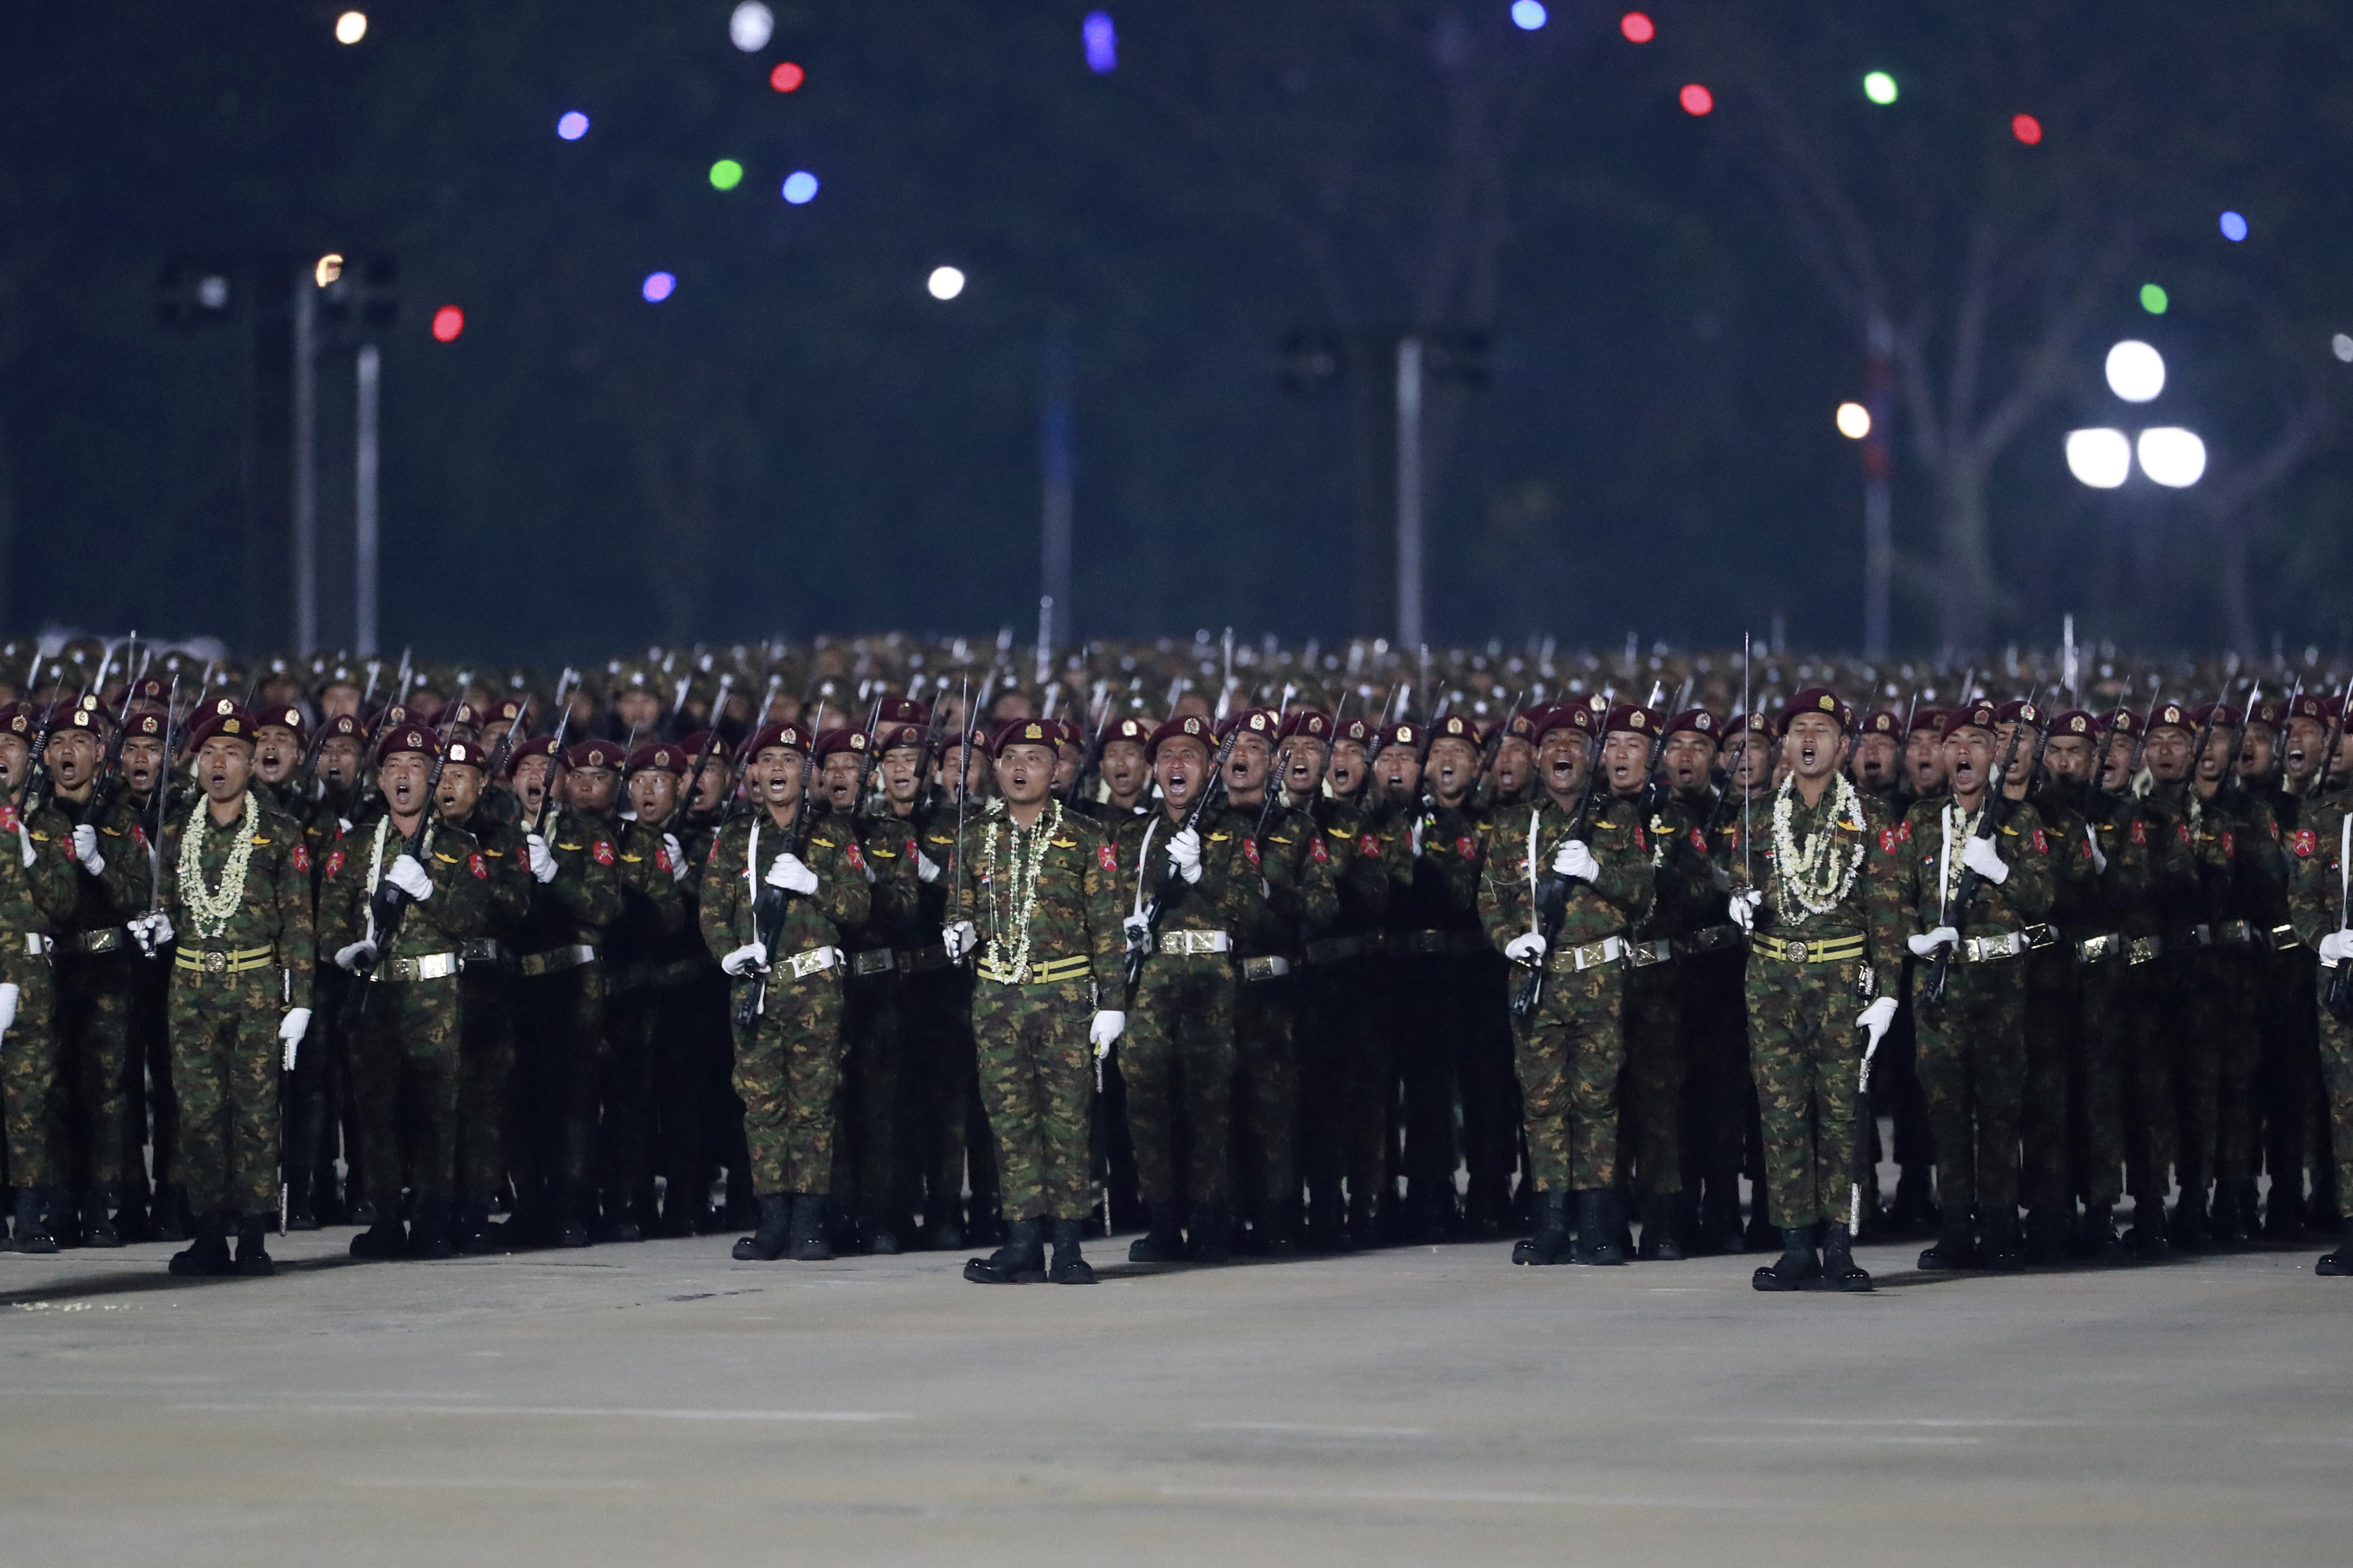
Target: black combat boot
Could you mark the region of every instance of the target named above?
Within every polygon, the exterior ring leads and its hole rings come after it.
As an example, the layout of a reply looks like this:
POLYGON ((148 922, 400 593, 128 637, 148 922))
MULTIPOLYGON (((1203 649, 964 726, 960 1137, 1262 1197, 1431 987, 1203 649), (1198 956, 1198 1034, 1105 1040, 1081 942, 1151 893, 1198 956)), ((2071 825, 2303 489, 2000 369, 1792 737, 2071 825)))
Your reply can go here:
POLYGON ((1305 1226, 1302 1241, 1303 1248, 1311 1254, 1326 1255, 1346 1251, 1342 1195, 1335 1188, 1320 1184, 1311 1187, 1308 1199, 1305 1226))
POLYGON ((43 1193, 43 1216, 46 1226, 61 1248, 78 1248, 83 1245, 79 1209, 70 1190, 63 1188, 49 1188, 43 1193))
POLYGON ((491 1225, 488 1202, 478 1195, 469 1194, 459 1198, 455 1207, 452 1241, 455 1252, 462 1256, 483 1256, 498 1250, 499 1240, 491 1225))
POLYGON ((416 1208, 416 1215, 411 1224, 407 1256, 414 1259, 435 1260, 448 1258, 455 1255, 453 1206, 448 1196, 419 1196, 416 1208))
POLYGON ((756 1198, 759 1217, 754 1234, 739 1238, 733 1245, 732 1255, 736 1261, 773 1261, 782 1257, 789 1245, 792 1226, 792 1195, 785 1194, 762 1194, 756 1198))
POLYGON ((2331 1252, 2322 1255, 2315 1263, 2315 1275, 2333 1277, 2353 1277, 2353 1237, 2349 1237, 2331 1252))
POLYGON ((616 1190, 607 1190, 603 1194, 601 1208, 603 1223, 601 1239, 611 1243, 625 1244, 641 1242, 647 1234, 644 1219, 636 1199, 616 1190))
POLYGON ((1787 1292, 1805 1289, 1822 1277, 1822 1265, 1817 1260, 1814 1237, 1815 1226, 1810 1224, 1782 1226, 1783 1246, 1781 1254, 1773 1264, 1757 1268, 1752 1274, 1752 1289, 1764 1292, 1787 1292))
POLYGON ((1645 1261, 1681 1261, 1686 1254, 1679 1239, 1676 1221, 1679 1201, 1679 1194, 1653 1194, 1641 1199, 1642 1232, 1637 1258, 1645 1261))
POLYGON ((1297 1237, 1298 1222, 1298 1203, 1291 1199, 1271 1199, 1261 1206, 1257 1229, 1264 1256, 1274 1258, 1295 1258, 1301 1251, 1297 1237))
POLYGON ((2169 1237, 2173 1248, 2178 1252, 2195 1253, 2206 1250, 2210 1238, 2208 1225, 2208 1190, 2202 1176, 2186 1175, 2180 1184, 2180 1194, 2173 1208, 2169 1237))
POLYGON ((49 1255, 59 1251, 58 1245, 43 1222, 39 1191, 27 1187, 17 1189, 15 1208, 15 1233, 11 1244, 12 1249, 23 1254, 49 1255))
POLYGON ((1052 1221, 1052 1251, 1049 1275, 1053 1283, 1062 1285, 1090 1285, 1096 1282, 1094 1272, 1081 1254, 1082 1221, 1058 1218, 1052 1221))
POLYGON ((403 1256, 406 1247, 406 1239, 395 1205, 386 1203, 379 1211, 375 1222, 351 1239, 349 1250, 351 1257, 378 1260, 395 1259, 403 1256))
POLYGON ((2077 1256, 2091 1261, 2112 1265, 2125 1261, 2129 1255, 2116 1228, 2111 1205, 2087 1205, 2083 1219, 2076 1249, 2077 1256))
POLYGON ((227 1240, 224 1216, 216 1214, 203 1216, 196 1225, 195 1239, 189 1248, 173 1256, 169 1263, 169 1270, 174 1276, 191 1277, 227 1276, 236 1269, 227 1240))
POLYGON ((2242 1246, 2253 1244, 2262 1235, 2261 1203, 2254 1178, 2238 1178, 2228 1184, 2232 1194, 2233 1225, 2229 1239, 2232 1245, 2242 1246))
POLYGON ((2068 1225, 2073 1218, 2072 1203, 2063 1208, 2045 1203, 2029 1211, 2024 1237, 2023 1253, 2024 1262, 2037 1266, 2047 1266, 2062 1262, 2068 1250, 2068 1225))
POLYGON ((153 1240, 164 1242, 176 1242, 187 1239, 189 1231, 185 1212, 185 1188, 175 1184, 166 1184, 157 1188, 151 1209, 153 1240))
POLYGON ((1230 1215, 1222 1202, 1196 1205, 1189 1231, 1190 1249, 1193 1261, 1212 1265, 1224 1264, 1230 1259, 1230 1215))
POLYGON ((1737 1177, 1726 1174, 1720 1178, 1715 1175, 1706 1176, 1700 1203, 1696 1235, 1699 1240, 1692 1250, 1708 1255, 1737 1254, 1745 1249, 1740 1216, 1737 1177))
POLYGON ((1916 1267, 1925 1271, 1952 1271, 1974 1267, 1976 1259, 1968 1213, 1960 1204, 1947 1202, 1941 1211, 1938 1240, 1919 1255, 1916 1267))
POLYGON ((592 1237, 582 1214, 584 1190, 577 1184, 558 1181, 551 1189, 553 1205, 549 1218, 549 1237, 553 1245, 560 1248, 583 1248, 592 1245, 592 1237))
POLYGON ((2239 1194, 2236 1184, 2228 1180, 2217 1180, 2214 1184, 2208 1234, 2210 1245, 2217 1248, 2234 1248, 2243 1240, 2244 1231, 2239 1207, 2239 1194))
POLYGON ((155 1239, 146 1198, 142 1193, 132 1192, 118 1195, 113 1226, 124 1244, 144 1243, 155 1239))
POLYGON ((2263 1235, 2269 1240, 2289 1242, 2301 1241, 2305 1235, 2306 1201, 2301 1169, 2283 1176, 2275 1175, 2265 1200, 2263 1235))
POLYGON ((1184 1261, 1186 1255, 1176 1205, 1169 1202, 1154 1202, 1149 1205, 1150 1220, 1146 1234, 1132 1243, 1129 1254, 1131 1262, 1152 1263, 1173 1263, 1184 1261))
POLYGON ((1939 1227, 1939 1214, 1931 1195, 1930 1171, 1926 1165, 1902 1168, 1894 1198, 1885 1211, 1884 1220, 1891 1236, 1908 1237, 1936 1234, 1939 1227))
POLYGON ((260 1215, 245 1215, 237 1220, 237 1242, 233 1268, 237 1274, 248 1277, 269 1277, 274 1273, 274 1264, 265 1248, 265 1236, 269 1219, 260 1215))
POLYGON ((935 1222, 927 1223, 924 1231, 923 1246, 927 1250, 948 1251, 960 1250, 964 1245, 964 1235, 954 1211, 950 1210, 935 1222))
POLYGON ((2168 1222, 2162 1196, 2137 1195, 2135 1200, 2133 1225, 2126 1239, 2126 1245, 2134 1256, 2144 1260, 2162 1259, 2170 1250, 2168 1222))
POLYGON ((1624 1222, 1619 1195, 1614 1188, 1588 1189, 1577 1194, 1577 1236, 1573 1254, 1575 1263, 1599 1266, 1619 1266, 1627 1261, 1618 1237, 1624 1222))
POLYGON ((1536 1218, 1535 1234, 1515 1243, 1511 1258, 1514 1265, 1548 1266, 1570 1262, 1573 1245, 1568 1224, 1568 1193, 1559 1190, 1548 1190, 1536 1193, 1536 1218))
POLYGON ((1350 1251, 1375 1248, 1381 1245, 1381 1226, 1372 1193, 1368 1191, 1361 1194, 1351 1193, 1347 1203, 1346 1234, 1341 1249, 1350 1251))
POLYGON ((1831 1221, 1824 1227, 1821 1255, 1823 1281, 1832 1290, 1850 1293, 1868 1292, 1873 1288, 1871 1275, 1855 1262, 1852 1253, 1852 1237, 1844 1222, 1831 1221))
POLYGON ((830 1261, 837 1256, 826 1235, 827 1194, 802 1193, 794 1195, 792 1208, 789 1257, 793 1261, 830 1261))
POLYGON ((1999 1272, 2016 1272, 2027 1267, 2021 1252, 2021 1226, 2015 1206, 2002 1205, 1985 1216, 1982 1225, 1980 1266, 1987 1269, 1999 1272))
MULTIPOLYGON (((1044 1282, 1048 1278, 1044 1247, 1046 1223, 1043 1217, 1029 1217, 1012 1223, 1006 1242, 987 1258, 968 1259, 963 1276, 969 1282, 991 1284, 1020 1284, 1044 1282)), ((1075 1236, 1071 1251, 1076 1252, 1075 1236)))

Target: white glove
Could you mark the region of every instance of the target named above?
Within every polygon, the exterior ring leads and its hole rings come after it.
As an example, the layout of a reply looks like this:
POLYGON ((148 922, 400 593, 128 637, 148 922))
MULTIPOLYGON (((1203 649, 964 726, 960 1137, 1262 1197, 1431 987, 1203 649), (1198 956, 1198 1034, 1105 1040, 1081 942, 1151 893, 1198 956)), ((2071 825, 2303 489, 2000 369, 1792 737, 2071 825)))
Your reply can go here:
POLYGON ((17 829, 20 844, 21 865, 28 869, 36 864, 37 855, 26 826, 20 819, 17 829))
POLYGON ((768 885, 798 894, 813 894, 818 889, 818 879, 814 872, 791 852, 779 853, 772 863, 765 879, 768 885))
POLYGON ((768 952, 765 944, 754 940, 727 954, 722 961, 722 971, 731 977, 739 977, 752 971, 765 972, 768 952))
POLYGON ((681 842, 675 834, 664 833, 662 840, 664 847, 670 857, 672 877, 675 881, 682 882, 688 879, 691 871, 681 842))
POLYGON ((363 941, 346 946, 336 952, 333 960, 337 966, 348 972, 355 973, 375 963, 377 951, 374 943, 363 941))
POLYGON ((413 857, 404 853, 396 858, 385 874, 385 879, 413 900, 421 903, 432 896, 433 887, 425 868, 413 857))
POLYGON ((1540 961, 1547 950, 1547 941, 1539 933, 1531 931, 1515 936, 1505 945, 1504 955, 1511 961, 1533 967, 1540 961))
POLYGON ((1731 919, 1744 931, 1753 931, 1763 900, 1762 890, 1751 889, 1746 891, 1735 894, 1730 900, 1729 909, 1731 919))
POLYGON ((4 1034, 12 1027, 16 1015, 20 995, 20 985, 14 984, 0 984, 0 1034, 4 1034))
POLYGON ((2010 869, 2002 861, 1992 839, 1972 836, 1965 844, 1961 858, 1963 866, 1974 870, 1986 881, 1997 886, 2003 884, 2010 874, 2010 869))
POLYGON ((1412 857, 1419 858, 1423 854, 1423 837, 1429 819, 1425 816, 1419 816, 1414 820, 1409 835, 1409 848, 1412 857))
POLYGON ((1553 858, 1551 868, 1554 874, 1573 879, 1590 882, 1598 878, 1599 868, 1588 845, 1583 840, 1572 839, 1563 844, 1553 858))
POLYGON ((295 1068, 299 1046, 307 1031, 312 1016, 312 1010, 305 1006, 290 1009, 282 1020, 278 1034, 284 1047, 282 1061, 284 1070, 291 1072, 295 1068))
POLYGON ((2095 874, 2105 874, 2107 868, 2107 859, 2099 846, 2095 830, 2088 823, 2084 829, 2088 851, 2095 868, 2095 874))
POLYGON ((552 882, 558 873, 558 866, 543 837, 536 834, 527 835, 526 843, 531 869, 535 880, 543 885, 552 882))
POLYGON ((2341 963, 2353 951, 2353 928, 2328 932, 2322 937, 2318 946, 2318 954, 2323 961, 2333 963, 2341 963))
POLYGON ((1866 1049, 1876 1047, 1891 1026, 1897 1009, 1897 1000, 1892 996, 1882 996, 1870 1003, 1857 1018, 1857 1026, 1868 1033, 1869 1038, 1866 1049))
POLYGON ((144 956, 153 957, 157 950, 173 940, 175 931, 167 914, 160 910, 128 921, 128 929, 144 956))
POLYGON ((918 850, 916 857, 916 873, 921 883, 928 885, 936 881, 943 873, 940 866, 918 850))
POLYGON ((76 825, 72 830, 73 857, 91 876, 102 875, 107 862, 99 848, 97 828, 90 825, 76 825))
POLYGON ((339 833, 346 836, 351 833, 353 824, 350 818, 339 816, 337 819, 339 833))
POLYGON ((1169 841, 1167 851, 1170 862, 1175 865, 1183 879, 1189 884, 1198 884, 1202 875, 1202 843, 1197 829, 1187 827, 1176 834, 1169 841))
POLYGON ((1150 923, 1144 915, 1137 913, 1123 918, 1122 930, 1125 943, 1131 949, 1138 949, 1146 944, 1150 932, 1150 923))
POLYGON ((1093 1016, 1090 1027, 1089 1039, 1099 1059, 1107 1056, 1113 1045, 1124 1032, 1125 1022, 1124 1011, 1099 1010, 1093 1016))
POLYGON ((1956 929, 1948 926, 1939 926, 1926 932, 1910 936, 1906 940, 1909 950, 1916 956, 1926 958, 1933 956, 1938 947, 1958 942, 1958 934, 1956 929))
POLYGON ((959 962, 977 945, 976 929, 970 921, 958 921, 943 927, 943 945, 951 962, 959 962))

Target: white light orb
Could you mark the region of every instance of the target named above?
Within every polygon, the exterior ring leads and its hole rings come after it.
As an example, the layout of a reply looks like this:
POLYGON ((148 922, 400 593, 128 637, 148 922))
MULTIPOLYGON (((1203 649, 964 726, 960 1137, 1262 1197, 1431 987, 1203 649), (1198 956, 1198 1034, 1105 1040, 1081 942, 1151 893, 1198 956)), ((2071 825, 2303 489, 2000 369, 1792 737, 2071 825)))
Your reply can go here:
POLYGON ((2153 427, 2140 432, 2136 447, 2141 468, 2153 482, 2168 488, 2184 489, 2196 485, 2207 468, 2207 452, 2201 438, 2192 432, 2181 427, 2153 427))
POLYGON ((1842 435, 1852 439, 1862 440, 1870 434, 1872 424, 1870 413, 1863 405, 1853 402, 1845 402, 1838 406, 1835 416, 1836 426, 1842 435))
POLYGON ((732 12, 729 26, 730 38, 735 47, 744 52, 755 52, 766 47, 774 34, 775 19, 771 7, 758 0, 744 0, 732 12))
POLYGON ((928 276, 926 287, 932 298, 944 301, 956 299, 965 288, 966 277, 963 271, 952 266, 943 266, 934 269, 928 276))
POLYGON ((338 42, 347 46, 355 45, 364 38, 368 26, 368 18, 363 12, 348 11, 339 15, 334 26, 334 35, 338 42))
POLYGON ((2124 432, 2108 427, 2071 431, 2065 440, 2065 458, 2072 475, 2086 487, 2105 489, 2119 488, 2130 475, 2133 447, 2124 432))
POLYGON ((2126 340, 2114 345, 2105 359, 2105 375, 2112 391, 2124 401, 2138 404, 2149 402, 2158 396, 2166 384, 2166 368, 2161 355, 2151 345, 2137 340, 2126 340))

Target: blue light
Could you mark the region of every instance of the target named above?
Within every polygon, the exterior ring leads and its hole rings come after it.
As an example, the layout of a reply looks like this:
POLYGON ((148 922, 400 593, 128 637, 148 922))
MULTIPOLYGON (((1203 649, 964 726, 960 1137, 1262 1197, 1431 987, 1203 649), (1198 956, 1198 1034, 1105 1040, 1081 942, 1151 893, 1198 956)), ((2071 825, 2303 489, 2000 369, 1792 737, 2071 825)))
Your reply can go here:
POLYGON ((1082 21, 1082 36, 1086 60, 1090 70, 1097 74, 1108 74, 1115 69, 1117 63, 1117 39, 1113 20, 1107 12, 1097 10, 1088 14, 1082 21))
POLYGON ((666 271, 657 271, 648 275, 641 287, 641 296, 649 302, 658 303, 666 300, 674 291, 677 280, 673 273, 666 271))
POLYGON ((2225 238, 2234 243, 2245 241, 2249 233, 2249 225, 2244 216, 2236 211, 2225 211, 2220 216, 2220 229, 2225 238))
POLYGON ((1538 0, 1514 0, 1510 14, 1514 24, 1523 30, 1534 31, 1545 26, 1548 19, 1547 8, 1538 0))
POLYGON ((586 114, 577 110, 571 110, 563 114, 557 121, 556 132, 560 139, 569 142, 575 142, 584 137, 589 129, 590 121, 586 114))
POLYGON ((781 192, 784 200, 792 205, 805 205, 813 199, 819 190, 819 180, 808 171, 796 171, 784 180, 781 192))

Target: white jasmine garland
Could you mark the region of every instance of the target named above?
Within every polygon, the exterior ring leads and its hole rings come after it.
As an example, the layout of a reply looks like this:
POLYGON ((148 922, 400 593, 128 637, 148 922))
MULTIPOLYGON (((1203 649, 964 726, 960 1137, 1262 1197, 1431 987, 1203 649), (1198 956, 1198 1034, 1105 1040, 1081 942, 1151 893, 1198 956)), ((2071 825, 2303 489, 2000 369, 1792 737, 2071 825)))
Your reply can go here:
POLYGON ((1838 828, 1842 823, 1863 824, 1860 797, 1844 775, 1832 775, 1831 824, 1814 835, 1801 850, 1795 843, 1791 822, 1797 779, 1793 774, 1784 780, 1774 799, 1771 826, 1775 868, 1783 898, 1813 915, 1828 914, 1848 895, 1865 856, 1865 841, 1859 830, 1847 847, 1838 828))
MULTIPOLYGON (((982 879, 991 904, 991 929, 1012 931, 1009 955, 1001 942, 992 937, 989 956, 997 978, 1026 984, 1030 973, 1031 924, 1037 905, 1039 883, 1047 847, 1063 823, 1063 806, 1056 798, 1025 840, 1021 827, 1000 819, 989 822, 985 832, 982 879), (1014 886, 1008 890, 997 879, 1000 842, 1010 833, 1009 868, 1014 886)), ((990 802, 990 815, 997 817, 1002 802, 990 802)))
POLYGON ((204 841, 210 824, 209 808, 201 806, 192 814, 181 842, 177 863, 181 899, 198 939, 218 940, 243 901, 259 812, 257 797, 248 790, 244 795, 241 817, 236 828, 217 889, 206 889, 201 866, 204 841))

